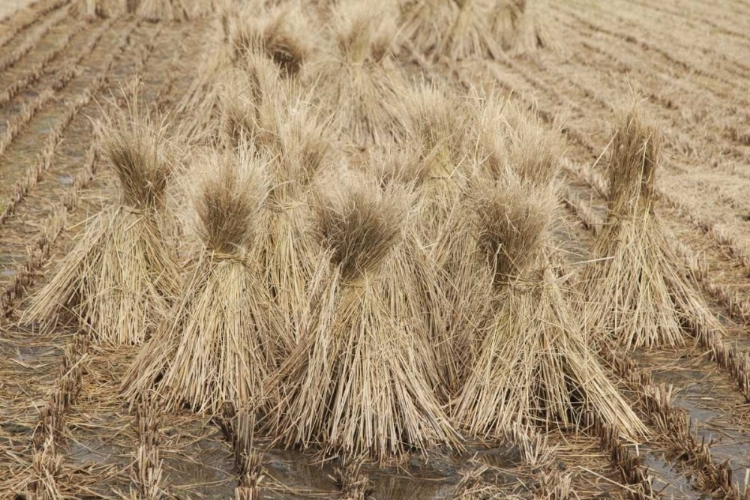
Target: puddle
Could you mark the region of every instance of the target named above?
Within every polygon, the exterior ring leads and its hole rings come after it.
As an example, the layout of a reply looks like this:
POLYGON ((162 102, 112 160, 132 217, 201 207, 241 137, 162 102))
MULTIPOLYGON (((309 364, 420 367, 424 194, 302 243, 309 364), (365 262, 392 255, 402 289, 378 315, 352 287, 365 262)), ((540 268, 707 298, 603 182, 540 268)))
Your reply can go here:
POLYGON ((649 473, 653 478, 653 488, 663 498, 681 498, 693 500, 702 500, 707 497, 696 491, 692 487, 684 474, 679 470, 674 468, 672 464, 660 453, 646 449, 642 447, 640 451, 644 464, 649 469, 649 473))
MULTIPOLYGON (((698 437, 712 442, 711 452, 715 462, 729 461, 734 472, 732 480, 742 491, 745 486, 745 471, 750 468, 750 436, 738 430, 737 423, 732 421, 733 410, 744 403, 744 399, 734 388, 733 382, 724 374, 717 371, 715 364, 701 359, 682 358, 671 361, 668 365, 653 370, 654 382, 674 385, 673 405, 686 411, 693 422, 695 431, 698 437)), ((655 352, 655 358, 645 354, 638 355, 639 360, 644 360, 646 365, 653 367, 661 365, 652 361, 660 356, 655 352)))
POLYGON ((57 176, 57 178, 58 182, 62 185, 67 186, 71 186, 74 182, 74 177, 70 174, 64 174, 57 176))
POLYGON ((94 463, 99 464, 114 464, 125 467, 130 462, 132 457, 128 456, 129 451, 121 447, 112 444, 106 443, 96 438, 89 439, 79 439, 75 441, 71 440, 67 442, 67 447, 66 460, 81 465, 94 463))
MULTIPOLYGON (((395 466, 380 468, 374 463, 365 463, 362 467, 362 474, 367 476, 373 488, 373 498, 379 500, 391 499, 396 500, 441 500, 454 498, 455 487, 461 479, 462 473, 475 466, 469 463, 472 458, 502 468, 511 469, 520 465, 521 459, 517 451, 511 447, 500 447, 490 448, 477 444, 470 443, 465 453, 457 455, 431 454, 427 456, 414 456, 400 468, 395 466)), ((306 490, 324 494, 328 491, 334 498, 337 491, 333 472, 341 465, 338 460, 320 464, 313 455, 295 450, 272 449, 265 452, 263 456, 263 465, 275 482, 290 487, 287 492, 264 492, 261 498, 310 498, 302 493, 306 490)), ((515 483, 517 478, 507 473, 507 483, 515 483)))
POLYGON ((40 346, 23 346, 17 348, 17 354, 15 357, 17 360, 28 364, 40 361, 40 358, 58 356, 62 354, 62 351, 57 347, 46 345, 40 346))
POLYGON ((231 452, 222 442, 208 439, 201 439, 190 446, 186 453, 180 453, 180 457, 165 453, 162 454, 163 468, 167 483, 174 492, 181 491, 189 492, 190 495, 203 496, 207 498, 233 498, 237 479, 231 452))

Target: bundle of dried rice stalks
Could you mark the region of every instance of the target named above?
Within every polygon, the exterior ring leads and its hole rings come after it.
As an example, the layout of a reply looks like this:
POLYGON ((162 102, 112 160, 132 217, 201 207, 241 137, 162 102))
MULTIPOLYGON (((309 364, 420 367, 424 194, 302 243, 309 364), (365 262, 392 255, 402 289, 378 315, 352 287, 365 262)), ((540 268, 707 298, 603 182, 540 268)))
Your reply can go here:
POLYGON ((314 86, 321 105, 335 115, 342 132, 347 134, 356 145, 383 144, 403 137, 403 126, 397 104, 405 84, 403 74, 392 58, 392 41, 395 36, 395 26, 386 9, 366 2, 354 2, 337 6, 332 22, 333 38, 329 53, 324 55, 321 61, 310 65, 305 77, 305 84, 310 88, 314 86))
POLYGON ((179 291, 178 271, 164 244, 159 228, 159 212, 163 210, 168 177, 173 166, 174 158, 164 136, 166 126, 155 123, 138 109, 138 99, 132 99, 128 112, 112 113, 100 129, 104 152, 112 164, 120 183, 120 200, 114 206, 107 208, 93 219, 76 246, 64 259, 57 273, 35 298, 24 316, 24 321, 54 322, 59 313, 68 312, 89 328, 94 338, 107 344, 139 343, 146 339, 152 322, 164 316, 171 300, 179 291))
POLYGON ((149 393, 154 387, 168 408, 177 408, 184 402, 201 411, 216 413, 226 404, 237 409, 264 398, 263 389, 269 372, 276 368, 276 358, 289 350, 288 338, 264 284, 262 267, 257 256, 256 233, 262 229, 262 206, 267 196, 268 186, 263 165, 249 152, 241 151, 238 157, 228 154, 213 153, 204 160, 205 170, 200 177, 193 199, 197 220, 197 231, 204 243, 179 301, 170 316, 146 345, 130 369, 123 383, 123 389, 130 398, 149 393))
POLYGON ((312 278, 319 247, 310 231, 311 219, 308 197, 311 183, 330 162, 333 152, 327 124, 305 99, 299 98, 294 101, 276 101, 275 135, 263 145, 274 159, 269 166, 273 184, 269 197, 268 208, 268 229, 263 244, 263 260, 269 289, 287 322, 286 326, 289 331, 296 332, 307 303, 307 284, 312 278))
POLYGON ((558 124, 552 129, 548 129, 538 118, 515 103, 494 93, 485 93, 476 90, 472 92, 473 109, 472 140, 476 145, 475 153, 477 170, 476 175, 494 180, 502 180, 510 170, 524 182, 532 184, 543 190, 553 183, 559 171, 560 162, 563 152, 558 124))
POLYGON ((315 259, 319 251, 308 230, 310 214, 306 198, 309 185, 321 169, 329 164, 332 151, 329 124, 306 98, 285 85, 270 61, 257 55, 252 61, 254 69, 249 79, 244 71, 236 70, 226 73, 218 94, 220 142, 233 149, 248 138, 254 143, 256 150, 273 159, 268 165, 272 185, 265 215, 267 228, 258 244, 262 251, 262 258, 269 290, 283 313, 289 331, 294 331, 307 301, 306 284, 312 276, 315 259))
POLYGON ((113 14, 112 10, 106 0, 76 0, 70 4, 69 14, 74 17, 88 20, 105 19, 109 17, 113 14))
POLYGON ((448 57, 452 59, 461 60, 473 57, 487 57, 496 58, 499 51, 499 47, 493 37, 488 21, 491 13, 490 2, 483 0, 406 0, 401 7, 401 18, 402 34, 416 49, 433 58, 448 57))
POLYGON ((582 331, 567 305, 556 276, 550 268, 545 252, 547 229, 554 207, 554 197, 550 191, 544 192, 521 184, 511 178, 502 185, 476 184, 469 199, 473 210, 478 243, 493 271, 498 309, 489 329, 478 341, 477 357, 462 392, 453 405, 453 414, 470 432, 480 435, 496 435, 510 430, 516 424, 548 426, 554 422, 567 426, 581 424, 584 413, 590 411, 625 434, 635 436, 645 432, 645 427, 607 378, 595 355, 588 347, 582 331))
POLYGON ((466 175, 467 157, 464 131, 467 123, 467 114, 463 103, 447 87, 426 84, 419 85, 403 99, 404 114, 407 124, 407 144, 414 148, 419 162, 418 180, 422 181, 424 205, 421 212, 424 216, 420 222, 425 232, 424 236, 427 241, 434 241, 443 225, 449 217, 463 187, 466 175))
POLYGON ((189 19, 189 13, 184 0, 140 0, 136 13, 140 17, 151 22, 168 21, 181 21, 189 19))
POLYGON ((601 258, 594 261, 585 269, 584 280, 588 301, 586 313, 591 331, 613 338, 627 348, 681 345, 684 341, 683 325, 700 325, 720 331, 721 326, 709 310, 687 270, 679 266, 680 259, 672 253, 654 209, 656 198, 655 183, 657 166, 659 161, 660 138, 657 129, 644 121, 635 108, 621 117, 616 129, 609 166, 610 191, 608 223, 597 238, 596 252, 601 258))
POLYGON ((491 10, 489 25, 491 34, 503 50, 516 54, 532 52, 539 49, 554 47, 554 38, 551 34, 546 17, 549 8, 546 0, 501 0, 494 2, 494 6, 491 10))
POLYGON ((223 6, 227 3, 225 0, 191 0, 190 2, 192 5, 189 11, 189 18, 198 18, 212 15, 220 11, 223 6))
MULTIPOLYGON (((425 368, 425 372, 439 396, 447 397, 457 383, 453 365, 453 347, 445 337, 445 300, 438 271, 430 255, 430 249, 422 238, 421 221, 419 217, 410 217, 404 227, 403 242, 394 249, 394 255, 384 263, 383 272, 390 279, 382 281, 383 287, 382 291, 396 321, 407 321, 414 340, 420 342, 425 352, 433 351, 439 368, 438 373, 434 374, 431 366, 425 368)), ((366 161, 365 171, 374 176, 385 189, 391 184, 401 185, 410 190, 420 186, 417 193, 424 193, 424 185, 419 186, 425 164, 406 147, 395 152, 370 154, 366 161)), ((421 198, 412 196, 410 210, 420 211, 424 208, 421 198)))
POLYGON ((430 354, 411 332, 408 321, 395 317, 383 290, 396 285, 383 283, 396 280, 387 274, 388 261, 398 256, 396 248, 401 243, 409 204, 407 191, 394 183, 381 190, 376 181, 362 181, 341 185, 328 196, 320 195, 315 202, 316 228, 323 245, 328 249, 322 256, 313 284, 308 314, 300 333, 300 343, 281 368, 273 384, 279 398, 274 420, 268 423, 272 431, 286 446, 320 444, 328 451, 340 451, 350 454, 368 453, 381 459, 413 447, 423 450, 436 442, 458 447, 457 437, 434 396, 429 379, 436 373, 430 354))
POLYGON ((307 299, 305 290, 306 284, 312 276, 314 261, 319 251, 308 230, 310 216, 306 198, 310 183, 329 162, 332 155, 332 142, 329 124, 311 104, 307 98, 285 84, 269 60, 256 56, 248 60, 254 68, 249 78, 244 71, 234 70, 225 74, 218 93, 220 129, 220 142, 233 149, 248 138, 253 142, 257 151, 273 159, 268 165, 271 183, 266 215, 268 229, 259 243, 270 292, 284 313, 289 331, 294 331, 307 299))
POLYGON ((277 123, 276 114, 281 84, 278 72, 271 62, 257 55, 248 65, 248 71, 233 69, 224 72, 218 80, 216 96, 219 118, 219 136, 220 142, 231 148, 235 148, 244 141, 251 140, 257 145, 274 141, 277 123))
POLYGON ((432 341, 441 371, 443 387, 450 394, 455 394, 463 382, 465 368, 472 357, 472 335, 489 304, 486 299, 491 290, 486 267, 472 257, 477 251, 475 240, 468 231, 462 214, 467 180, 473 169, 469 146, 463 132, 469 122, 466 104, 451 92, 449 88, 422 84, 404 102, 409 129, 407 143, 414 148, 417 168, 412 167, 416 182, 420 184, 417 222, 418 240, 427 251, 439 284, 440 293, 430 293, 441 301, 439 309, 440 318, 433 317, 432 341))
POLYGON ((388 261, 385 272, 394 278, 392 290, 386 290, 395 318, 410 318, 419 339, 427 343, 435 353, 439 374, 435 387, 442 398, 451 394, 461 385, 458 374, 463 352, 456 356, 453 333, 458 326, 446 295, 459 301, 450 281, 445 275, 452 268, 453 258, 457 264, 465 258, 462 246, 465 241, 454 239, 455 233, 448 238, 448 227, 458 231, 458 219, 455 215, 460 205, 459 181, 444 173, 453 167, 435 159, 443 155, 442 146, 420 147, 421 143, 416 138, 395 151, 384 154, 372 154, 364 160, 365 168, 376 175, 384 186, 394 183, 417 188, 413 208, 416 213, 407 224, 403 243, 397 249, 399 256, 388 261), (452 253, 448 257, 442 253, 452 253))
POLYGON ((298 76, 304 63, 312 52, 311 28, 307 25, 305 17, 300 14, 300 10, 286 7, 258 16, 257 8, 247 9, 241 12, 229 11, 222 16, 222 27, 231 59, 235 64, 240 65, 249 54, 263 55, 273 61, 285 77, 298 76))

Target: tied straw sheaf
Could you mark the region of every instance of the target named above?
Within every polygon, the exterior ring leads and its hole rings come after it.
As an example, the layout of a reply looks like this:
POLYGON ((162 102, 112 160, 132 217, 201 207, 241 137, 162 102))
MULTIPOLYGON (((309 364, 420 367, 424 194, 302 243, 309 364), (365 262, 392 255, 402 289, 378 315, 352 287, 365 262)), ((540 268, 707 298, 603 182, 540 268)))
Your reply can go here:
POLYGON ((56 274, 36 296, 22 318, 22 322, 39 322, 51 328, 61 316, 76 319, 101 342, 114 345, 143 342, 154 322, 165 316, 171 301, 179 291, 179 277, 175 262, 165 247, 160 228, 160 212, 164 209, 166 189, 175 158, 165 138, 166 126, 153 120, 139 108, 137 97, 129 101, 127 111, 110 114, 99 127, 104 152, 113 167, 120 185, 120 201, 94 217, 75 247, 63 260, 56 274))
POLYGON ((149 393, 153 387, 167 408, 175 409, 185 404, 202 411, 216 413, 226 406, 243 409, 263 398, 265 382, 281 357, 290 350, 291 337, 282 327, 282 322, 265 284, 257 247, 258 233, 264 230, 262 210, 268 196, 268 183, 265 168, 248 143, 236 153, 210 153, 200 161, 205 164, 192 197, 197 220, 196 229, 203 245, 176 306, 144 348, 130 369, 123 383, 124 394, 133 398, 149 393))
POLYGON ((408 329, 408 323, 394 317, 394 309, 389 306, 388 295, 394 288, 397 277, 386 272, 389 260, 403 258, 397 247, 404 244, 404 230, 410 195, 403 187, 392 184, 381 190, 377 179, 365 176, 318 195, 314 201, 317 234, 324 249, 313 285, 309 314, 301 329, 299 343, 272 381, 278 402, 266 426, 283 444, 307 447, 314 444, 352 454, 370 453, 380 459, 412 447, 424 450, 431 444, 442 443, 458 448, 458 438, 438 402, 433 389, 436 372, 433 357, 419 334, 408 329))
POLYGON ((597 240, 595 250, 599 258, 590 264, 584 274, 583 281, 588 300, 586 316, 590 322, 589 330, 601 333, 627 348, 668 346, 673 347, 684 343, 683 325, 689 325, 696 330, 722 331, 722 327, 710 311, 699 292, 693 278, 679 265, 680 260, 673 253, 655 211, 656 196, 655 183, 659 160, 660 138, 657 130, 643 120, 636 107, 619 117, 612 145, 612 151, 609 166, 609 180, 608 221, 597 240))

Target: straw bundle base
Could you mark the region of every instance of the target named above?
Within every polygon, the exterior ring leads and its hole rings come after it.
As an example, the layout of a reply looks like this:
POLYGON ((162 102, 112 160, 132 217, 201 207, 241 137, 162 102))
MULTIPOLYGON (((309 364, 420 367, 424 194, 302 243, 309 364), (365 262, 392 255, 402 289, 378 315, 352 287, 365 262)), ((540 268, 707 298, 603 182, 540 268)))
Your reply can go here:
POLYGON ((272 297, 285 319, 285 330, 296 334, 301 323, 302 317, 308 302, 307 285, 313 277, 316 253, 306 228, 308 221, 301 202, 298 206, 291 206, 271 214, 269 239, 264 245, 267 249, 265 257, 266 280, 272 297))
POLYGON ((314 77, 318 81, 327 83, 319 87, 320 99, 330 109, 337 109, 337 125, 340 130, 347 130, 353 142, 358 145, 379 144, 387 144, 394 136, 401 137, 404 128, 399 117, 396 106, 400 79, 396 69, 392 72, 380 65, 372 63, 357 64, 337 63, 330 62, 314 77))
POLYGON ((560 291, 550 270, 545 270, 535 283, 512 283, 501 297, 503 304, 495 320, 495 325, 482 342, 476 363, 461 395, 454 407, 454 415, 473 433, 480 435, 502 434, 517 425, 537 424, 545 427, 555 422, 565 426, 573 425, 577 427, 586 411, 591 411, 605 422, 616 427, 625 435, 638 436, 645 432, 644 425, 609 381, 594 354, 590 351, 580 330, 571 319, 560 291))
POLYGON ((152 22, 167 21, 179 21, 189 19, 187 8, 183 4, 183 0, 142 0, 137 10, 137 15, 142 18, 152 22))
POLYGON ((584 277, 588 299, 586 317, 590 320, 589 331, 602 332, 624 347, 630 349, 641 347, 673 347, 685 344, 682 326, 692 314, 703 318, 712 316, 696 290, 688 281, 685 271, 677 268, 678 257, 672 255, 655 215, 647 213, 637 218, 621 218, 605 229, 598 238, 596 248, 597 254, 608 258, 591 263, 584 277))
POLYGON ((402 13, 403 35, 419 50, 424 54, 435 58, 446 57, 457 60, 461 60, 473 57, 496 57, 499 48, 492 36, 490 26, 487 22, 491 13, 486 3, 480 0, 422 0, 412 5, 406 7, 402 13))
POLYGON ((430 383, 426 379, 422 369, 429 361, 418 360, 420 351, 406 331, 392 320, 392 312, 379 293, 380 286, 373 277, 365 277, 355 283, 341 281, 335 270, 333 277, 325 277, 320 272, 315 282, 328 284, 317 289, 317 305, 311 312, 313 319, 296 350, 282 366, 276 383, 280 400, 272 430, 287 446, 321 444, 329 451, 356 455, 368 453, 382 460, 390 455, 404 453, 408 447, 425 450, 429 445, 439 443, 458 448, 457 437, 434 396, 430 383))
POLYGON ((274 369, 276 357, 288 349, 281 327, 263 283, 247 264, 235 258, 216 258, 210 254, 203 256, 192 279, 187 285, 183 296, 168 322, 145 346, 127 374, 122 387, 128 397, 135 398, 153 390, 162 397, 167 408, 174 409, 185 403, 196 409, 217 414, 227 403, 237 409, 263 398, 263 388, 270 371, 274 369))
POLYGON ((98 215, 88 228, 77 246, 64 259, 60 270, 35 298, 23 321, 37 321, 51 326, 58 314, 68 311, 89 328, 94 338, 103 343, 115 345, 140 343, 144 341, 154 321, 165 316, 171 299, 178 293, 178 274, 174 263, 164 247, 155 221, 147 214, 121 206, 108 209, 98 215))
POLYGON ((495 5, 489 17, 490 31, 501 49, 512 54, 517 55, 533 52, 542 49, 555 47, 555 41, 546 18, 549 9, 546 0, 503 0, 495 5))

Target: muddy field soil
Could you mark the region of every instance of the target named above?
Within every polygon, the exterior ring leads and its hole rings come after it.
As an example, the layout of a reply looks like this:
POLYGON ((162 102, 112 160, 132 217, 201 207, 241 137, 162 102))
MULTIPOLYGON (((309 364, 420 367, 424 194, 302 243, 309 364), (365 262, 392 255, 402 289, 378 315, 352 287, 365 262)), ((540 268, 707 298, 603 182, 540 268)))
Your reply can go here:
MULTIPOLYGON (((736 362, 721 362, 710 346, 700 345, 656 352, 614 353, 614 357, 631 361, 627 368, 612 370, 612 376, 649 426, 650 440, 613 446, 594 426, 587 432, 548 430, 534 445, 555 467, 537 467, 525 452, 504 442, 470 442, 462 454, 435 452, 379 467, 367 464, 360 473, 369 477, 376 499, 451 499, 473 489, 477 498, 536 498, 551 482, 564 485, 580 498, 637 498, 644 481, 624 478, 622 452, 635 461, 652 486, 651 498, 750 498, 750 383, 747 372, 731 368, 746 363, 750 346, 750 28, 750 2, 739 0, 720 1, 563 0, 549 3, 549 24, 558 44, 550 50, 478 64, 464 62, 449 68, 478 84, 499 88, 547 121, 562 117, 567 145, 561 198, 567 210, 556 233, 561 247, 570 250, 570 267, 585 259, 597 226, 603 221, 604 196, 597 181, 603 173, 599 158, 608 148, 613 112, 635 96, 664 133, 665 163, 657 183, 663 196, 658 212, 680 247, 700 270, 702 290, 731 333, 725 344, 736 362), (668 408, 648 404, 656 389, 672 392, 668 408), (686 434, 664 424, 664 418, 690 419, 686 434)), ((64 328, 44 334, 18 324, 29 296, 41 287, 82 231, 86 220, 110 202, 117 188, 105 161, 97 154, 92 125, 104 102, 135 76, 141 76, 143 100, 154 109, 169 113, 190 87, 209 32, 215 29, 212 18, 153 23, 130 17, 84 20, 69 15, 67 1, 41 0, 0 22, 0 138, 0 222, 0 498, 25 498, 45 471, 52 471, 57 490, 66 498, 120 498, 141 493, 134 467, 142 439, 136 411, 119 398, 119 382, 136 348, 112 349, 90 345, 71 362, 69 353, 78 333, 64 328), (51 453, 38 438, 50 398, 73 367, 80 376, 80 394, 67 405, 58 448, 51 453)), ((187 412, 156 415, 165 498, 232 498, 241 475, 220 422, 187 412)), ((339 460, 273 447, 259 440, 264 472, 261 498, 339 498, 339 460)), ((443 66, 404 60, 404 65, 432 77, 449 72, 443 66)), ((0 5, 0 20, 22 4, 7 0, 0 5)))

